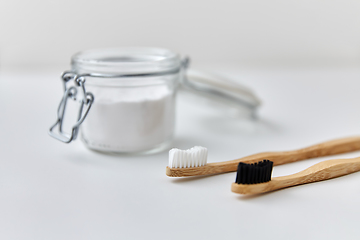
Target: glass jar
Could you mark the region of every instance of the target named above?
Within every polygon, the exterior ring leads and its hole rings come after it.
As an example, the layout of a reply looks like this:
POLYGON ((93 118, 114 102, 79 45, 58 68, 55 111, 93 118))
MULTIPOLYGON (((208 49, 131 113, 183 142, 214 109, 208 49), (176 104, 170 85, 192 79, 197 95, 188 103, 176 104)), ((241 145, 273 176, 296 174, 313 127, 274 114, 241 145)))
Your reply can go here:
POLYGON ((175 96, 182 69, 182 61, 178 55, 166 49, 148 48, 118 48, 116 49, 97 49, 80 52, 74 55, 71 62, 72 71, 63 73, 63 77, 66 90, 61 104, 58 112, 59 126, 61 131, 61 124, 65 109, 67 98, 74 98, 81 93, 72 92, 66 86, 71 79, 75 80, 78 88, 82 89, 83 94, 78 121, 69 136, 62 133, 57 138, 65 142, 69 142, 76 138, 78 128, 81 124, 80 138, 88 148, 99 151, 117 153, 146 153, 159 151, 167 147, 172 141, 175 123, 175 96))
POLYGON ((249 89, 228 80, 188 71, 185 77, 184 71, 188 65, 188 59, 180 59, 179 55, 165 49, 151 48, 140 48, 97 49, 80 52, 74 55, 71 62, 72 70, 63 73, 61 77, 64 84, 64 95, 60 102, 57 113, 57 121, 50 127, 49 134, 53 137, 63 142, 68 143, 76 139, 81 125, 81 139, 88 148, 99 151, 114 153, 145 153, 156 152, 166 148, 170 144, 173 137, 175 122, 175 97, 179 83, 181 82, 183 89, 219 102, 224 102, 223 107, 233 106, 248 109, 251 117, 255 118, 256 109, 260 105, 260 101, 249 89), (64 132, 64 118, 69 99, 79 102, 77 121, 72 126, 70 133, 64 132))

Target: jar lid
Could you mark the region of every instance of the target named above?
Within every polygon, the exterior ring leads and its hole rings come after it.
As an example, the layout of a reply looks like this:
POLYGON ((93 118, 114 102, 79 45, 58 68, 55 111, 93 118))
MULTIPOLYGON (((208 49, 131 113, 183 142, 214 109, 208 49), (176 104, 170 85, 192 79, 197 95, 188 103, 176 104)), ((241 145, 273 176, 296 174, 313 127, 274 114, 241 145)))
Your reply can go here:
POLYGON ((127 47, 125 48, 117 48, 93 49, 80 52, 74 55, 71 60, 72 69, 79 73, 112 74, 128 74, 151 73, 180 69, 181 65, 181 60, 179 55, 166 49, 141 47, 127 47))

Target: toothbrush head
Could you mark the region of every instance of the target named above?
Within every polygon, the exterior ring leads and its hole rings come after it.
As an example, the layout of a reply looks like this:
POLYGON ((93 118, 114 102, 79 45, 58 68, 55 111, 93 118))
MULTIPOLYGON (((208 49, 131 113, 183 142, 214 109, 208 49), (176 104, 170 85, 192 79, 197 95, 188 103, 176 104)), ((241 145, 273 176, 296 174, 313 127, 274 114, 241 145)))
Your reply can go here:
POLYGON ((175 148, 171 149, 169 152, 169 167, 172 168, 188 168, 205 166, 207 162, 207 148, 199 146, 195 146, 187 150, 182 150, 175 148))
POLYGON ((241 184, 256 184, 260 183, 269 182, 271 179, 271 175, 273 167, 273 162, 268 160, 264 160, 259 162, 250 164, 240 162, 238 166, 236 179, 234 183, 241 184))

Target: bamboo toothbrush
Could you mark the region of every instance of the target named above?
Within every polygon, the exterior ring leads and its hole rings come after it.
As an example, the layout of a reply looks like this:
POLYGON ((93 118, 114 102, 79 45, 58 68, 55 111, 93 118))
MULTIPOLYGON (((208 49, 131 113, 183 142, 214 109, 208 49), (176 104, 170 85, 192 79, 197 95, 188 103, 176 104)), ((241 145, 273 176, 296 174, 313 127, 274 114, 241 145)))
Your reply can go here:
POLYGON ((286 176, 271 178, 271 174, 273 166, 272 162, 268 160, 260 161, 259 163, 251 164, 239 163, 236 180, 236 182, 231 184, 231 191, 240 194, 256 194, 268 192, 280 189, 303 184, 321 181, 330 179, 342 176, 359 171, 360 171, 360 157, 349 159, 337 159, 320 162, 300 172, 286 176))
POLYGON ((360 150, 360 136, 355 137, 349 137, 325 142, 298 150, 279 152, 268 152, 260 153, 230 161, 211 163, 206 164, 207 153, 204 148, 198 147, 189 150, 183 151, 175 149, 170 150, 169 155, 169 165, 166 169, 166 175, 172 177, 183 177, 216 174, 236 171, 239 162, 250 163, 254 163, 266 159, 270 159, 275 166, 296 161, 318 157, 332 155, 360 150), (189 155, 191 155, 189 160, 189 155))

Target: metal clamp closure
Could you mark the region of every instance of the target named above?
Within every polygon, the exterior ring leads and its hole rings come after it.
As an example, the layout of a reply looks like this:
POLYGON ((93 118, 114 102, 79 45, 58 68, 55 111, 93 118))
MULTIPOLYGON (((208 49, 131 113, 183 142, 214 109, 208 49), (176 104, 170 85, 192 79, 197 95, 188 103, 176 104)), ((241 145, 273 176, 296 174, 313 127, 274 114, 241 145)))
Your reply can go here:
POLYGON ((85 80, 84 76, 78 75, 72 72, 64 72, 61 77, 63 81, 64 85, 64 94, 60 102, 57 112, 57 120, 54 125, 50 126, 49 132, 50 136, 65 143, 70 143, 71 141, 76 139, 79 131, 79 127, 86 117, 91 107, 94 100, 93 94, 89 92, 86 92, 85 85, 85 80), (80 99, 80 105, 78 114, 77 121, 73 126, 70 134, 63 132, 63 122, 65 114, 68 99, 71 99, 75 101, 78 99, 80 99), (67 83, 73 79, 77 87, 73 86, 67 88, 67 83), (80 88, 82 93, 80 98, 78 96, 78 92, 77 88, 80 88), (58 126, 58 131, 56 132, 53 130, 58 126))

